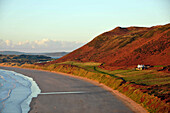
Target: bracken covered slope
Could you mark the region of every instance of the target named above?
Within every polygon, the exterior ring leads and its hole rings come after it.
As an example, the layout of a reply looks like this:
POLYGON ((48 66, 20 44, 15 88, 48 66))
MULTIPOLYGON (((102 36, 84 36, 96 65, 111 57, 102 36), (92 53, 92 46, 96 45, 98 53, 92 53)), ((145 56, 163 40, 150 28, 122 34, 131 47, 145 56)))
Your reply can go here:
POLYGON ((118 27, 110 31, 104 33, 98 36, 88 43, 82 47, 57 60, 50 63, 53 63, 66 61, 93 62, 99 62, 104 64, 103 67, 107 69, 108 67, 108 69, 112 67, 122 67, 120 66, 126 67, 133 66, 138 64, 153 65, 170 65, 170 24, 165 24, 167 25, 155 26, 149 28, 145 27, 130 27, 126 28, 118 27))

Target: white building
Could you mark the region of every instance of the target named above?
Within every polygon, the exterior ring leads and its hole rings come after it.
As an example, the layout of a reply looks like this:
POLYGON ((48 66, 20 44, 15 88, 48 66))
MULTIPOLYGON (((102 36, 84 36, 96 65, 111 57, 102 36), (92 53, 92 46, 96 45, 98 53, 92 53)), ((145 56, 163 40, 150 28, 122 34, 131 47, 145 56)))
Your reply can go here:
POLYGON ((139 65, 138 63, 137 68, 141 69, 139 68, 143 68, 142 69, 146 66, 142 65, 139 65))

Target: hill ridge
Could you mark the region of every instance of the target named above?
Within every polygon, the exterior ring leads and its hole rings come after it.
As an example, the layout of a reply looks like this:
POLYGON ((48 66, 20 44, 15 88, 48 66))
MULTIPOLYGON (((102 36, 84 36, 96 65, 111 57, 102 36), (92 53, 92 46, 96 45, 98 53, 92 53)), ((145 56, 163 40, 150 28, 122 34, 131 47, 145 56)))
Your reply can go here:
POLYGON ((107 69, 111 69, 112 67, 121 66, 133 66, 138 64, 159 65, 170 65, 170 22, 169 24, 150 27, 139 27, 133 26, 125 28, 126 27, 117 27, 114 29, 103 33, 96 37, 91 41, 85 45, 72 52, 65 56, 51 63, 61 62, 65 61, 69 61, 90 62, 99 62, 104 64, 103 67, 107 69))

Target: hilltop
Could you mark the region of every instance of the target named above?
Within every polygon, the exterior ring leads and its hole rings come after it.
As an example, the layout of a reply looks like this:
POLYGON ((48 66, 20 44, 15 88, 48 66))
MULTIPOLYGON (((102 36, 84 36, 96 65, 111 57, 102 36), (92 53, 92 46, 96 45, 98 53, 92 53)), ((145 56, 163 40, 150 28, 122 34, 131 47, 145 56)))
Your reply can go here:
POLYGON ((51 62, 52 63, 57 63, 67 61, 88 62, 97 62, 102 63, 102 68, 107 69, 113 69, 116 67, 129 67, 134 66, 138 64, 153 65, 161 65, 165 66, 170 65, 170 24, 165 24, 167 25, 162 25, 150 27, 126 27, 128 28, 117 27, 114 29, 110 31, 103 33, 96 37, 91 41, 82 47, 74 51, 55 61, 51 62))

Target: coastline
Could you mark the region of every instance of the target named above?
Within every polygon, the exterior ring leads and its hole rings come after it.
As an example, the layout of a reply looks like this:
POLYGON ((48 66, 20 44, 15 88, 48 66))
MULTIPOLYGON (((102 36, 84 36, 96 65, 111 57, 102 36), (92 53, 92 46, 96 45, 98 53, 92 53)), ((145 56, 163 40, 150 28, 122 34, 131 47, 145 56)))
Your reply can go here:
POLYGON ((3 97, 1 102, 4 106, 3 107, 1 110, 1 111, 6 112, 12 112, 16 113, 20 112, 25 113, 29 111, 30 110, 30 106, 29 105, 31 102, 32 98, 37 97, 37 96, 40 92, 40 90, 36 83, 32 78, 16 72, 11 70, 1 69, 0 68, 1 73, 1 77, 5 82, 2 81, 2 86, 4 86, 0 89, 2 90, 2 97, 5 96, 6 96, 4 99, 3 97), (6 92, 8 89, 10 92, 7 96, 5 94, 7 93, 3 93, 3 91, 6 92), (10 86, 11 84, 12 86, 12 87, 10 86), (12 111, 13 110, 15 111, 12 111))
MULTIPOLYGON (((72 77, 78 79, 80 79, 95 85, 100 87, 112 93, 112 95, 116 96, 119 100, 123 101, 124 104, 130 108, 133 112, 140 113, 148 113, 148 111, 142 107, 142 106, 131 99, 123 94, 116 90, 114 90, 111 88, 101 83, 100 83, 97 81, 92 80, 87 78, 74 75, 65 73, 52 71, 40 69, 32 69, 28 68, 14 67, 17 68, 32 70, 39 70, 41 71, 54 73, 59 74, 66 76, 72 77)), ((34 106, 37 100, 37 98, 33 98, 31 102, 30 106, 31 110, 30 108, 31 111, 34 106)), ((4 67, 12 67, 10 66, 1 66, 4 67)))

